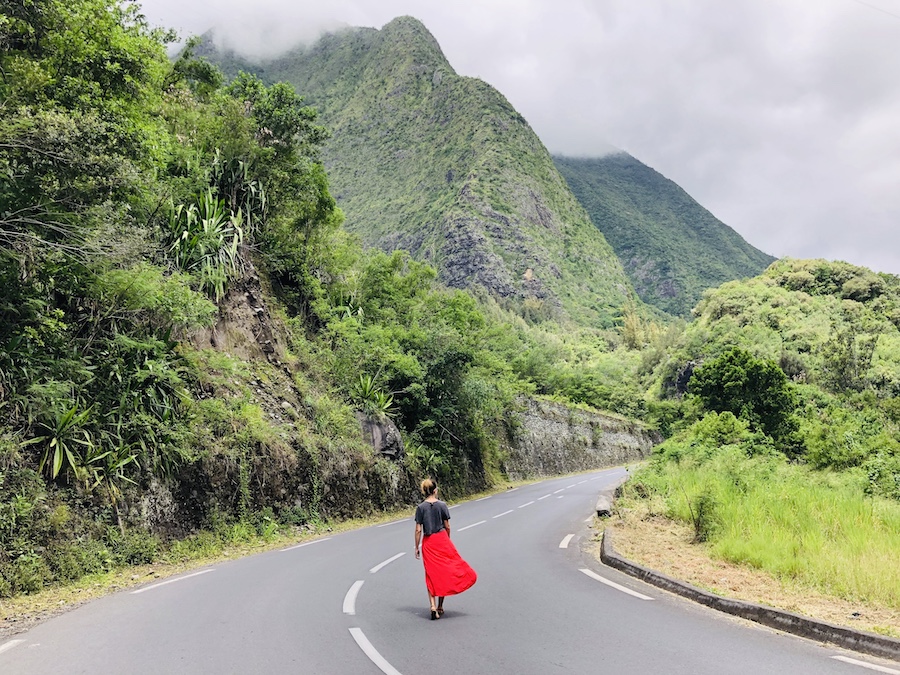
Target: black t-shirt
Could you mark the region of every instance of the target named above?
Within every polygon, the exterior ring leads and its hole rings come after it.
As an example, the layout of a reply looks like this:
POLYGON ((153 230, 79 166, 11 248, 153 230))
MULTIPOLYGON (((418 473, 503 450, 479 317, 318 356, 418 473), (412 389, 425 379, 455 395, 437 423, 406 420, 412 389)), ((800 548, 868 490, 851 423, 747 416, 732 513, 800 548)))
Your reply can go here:
POLYGON ((440 500, 434 502, 424 501, 418 505, 415 515, 415 522, 423 526, 423 531, 426 536, 439 532, 444 529, 443 521, 450 519, 449 509, 446 503, 440 500))

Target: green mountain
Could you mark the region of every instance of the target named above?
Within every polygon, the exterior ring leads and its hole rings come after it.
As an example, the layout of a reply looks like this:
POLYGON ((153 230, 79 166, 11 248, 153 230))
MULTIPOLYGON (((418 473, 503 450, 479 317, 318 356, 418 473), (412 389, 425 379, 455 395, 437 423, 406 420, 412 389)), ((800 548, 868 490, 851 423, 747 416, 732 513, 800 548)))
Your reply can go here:
POLYGON ((776 259, 753 247, 733 230, 712 215, 676 184, 623 151, 600 158, 554 157, 554 162, 574 193, 616 252, 641 299, 671 314, 687 316, 705 290, 735 279, 751 277, 760 273, 776 259))
POLYGON ((332 191, 346 215, 346 228, 360 236, 366 246, 390 250, 402 248, 437 267, 441 280, 455 288, 480 286, 513 307, 538 318, 567 316, 588 326, 610 326, 633 291, 622 265, 560 176, 548 152, 525 120, 497 90, 482 81, 457 75, 426 28, 414 18, 400 17, 380 29, 351 28, 327 35, 311 46, 299 48, 279 58, 257 65, 242 62, 237 56, 206 53, 231 76, 240 68, 253 71, 268 82, 287 81, 315 108, 333 136, 323 151, 332 191))

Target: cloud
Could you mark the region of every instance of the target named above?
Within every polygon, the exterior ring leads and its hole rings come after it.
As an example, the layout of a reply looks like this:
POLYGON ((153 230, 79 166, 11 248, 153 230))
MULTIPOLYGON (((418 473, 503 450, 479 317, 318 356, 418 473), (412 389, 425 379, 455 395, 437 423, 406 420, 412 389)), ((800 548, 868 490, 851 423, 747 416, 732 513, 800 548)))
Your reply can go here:
POLYGON ((143 5, 150 20, 190 32, 202 32, 213 24, 234 47, 252 53, 272 53, 341 23, 379 27, 397 15, 410 14, 422 20, 437 38, 452 65, 460 74, 481 77, 499 89, 523 114, 551 151, 580 155, 600 154, 619 146, 672 179, 755 246, 775 255, 840 259, 900 274, 900 81, 900 19, 867 6, 880 3, 900 16, 899 0, 873 0, 869 5, 851 0, 683 0, 675 4, 664 0, 466 0, 455 2, 428 0, 333 0, 328 3, 264 0, 260 2, 150 0, 143 5))

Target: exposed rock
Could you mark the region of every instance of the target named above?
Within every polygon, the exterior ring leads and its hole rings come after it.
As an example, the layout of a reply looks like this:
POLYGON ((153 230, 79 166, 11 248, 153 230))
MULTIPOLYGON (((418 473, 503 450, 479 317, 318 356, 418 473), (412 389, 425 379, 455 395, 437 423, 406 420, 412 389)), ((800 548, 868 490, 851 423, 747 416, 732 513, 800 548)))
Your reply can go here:
POLYGON ((570 473, 639 461, 647 457, 655 444, 661 441, 659 435, 644 428, 637 423, 544 400, 522 399, 523 410, 515 415, 513 422, 516 430, 507 449, 508 455, 503 467, 509 478, 513 480, 570 473))
POLYGON ((363 439, 373 447, 376 452, 395 460, 402 458, 404 454, 403 442, 399 431, 395 424, 388 418, 378 419, 369 416, 362 412, 357 411, 356 416, 360 423, 363 439))

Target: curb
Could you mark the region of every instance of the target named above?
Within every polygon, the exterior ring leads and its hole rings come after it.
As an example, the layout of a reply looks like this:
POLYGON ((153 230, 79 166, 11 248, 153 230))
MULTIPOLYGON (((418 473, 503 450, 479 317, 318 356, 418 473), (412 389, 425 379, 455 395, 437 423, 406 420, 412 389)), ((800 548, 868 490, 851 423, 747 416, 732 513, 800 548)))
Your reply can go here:
POLYGON ((612 527, 607 527, 603 533, 601 548, 601 561, 607 565, 658 587, 712 608, 786 632, 806 638, 835 645, 839 647, 876 656, 900 661, 900 640, 864 631, 860 631, 808 618, 794 613, 744 601, 725 598, 662 574, 621 557, 614 550, 612 540, 612 527))

